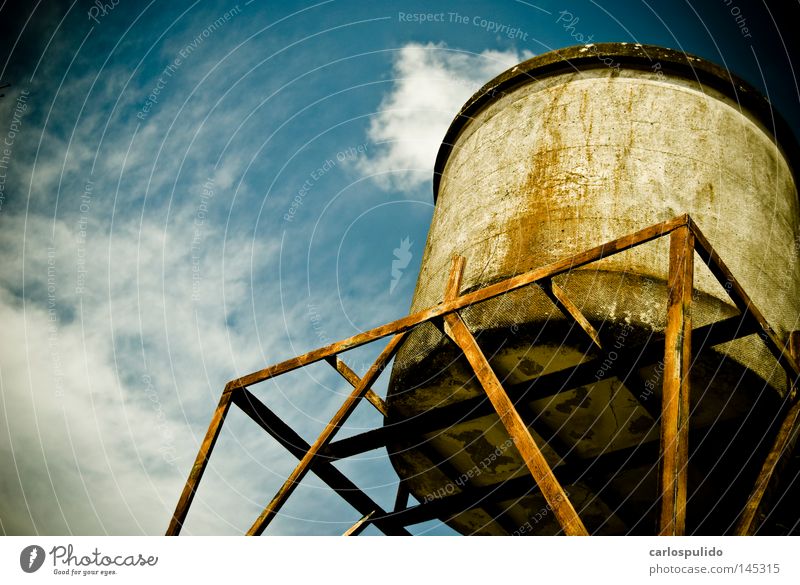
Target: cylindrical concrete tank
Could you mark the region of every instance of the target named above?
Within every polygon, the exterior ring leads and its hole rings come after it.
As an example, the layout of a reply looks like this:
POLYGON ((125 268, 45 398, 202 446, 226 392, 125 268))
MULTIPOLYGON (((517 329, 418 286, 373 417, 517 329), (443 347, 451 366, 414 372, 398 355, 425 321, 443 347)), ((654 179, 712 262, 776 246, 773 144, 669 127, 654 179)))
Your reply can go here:
MULTIPOLYGON (((782 339, 800 327, 800 211, 792 164, 797 154, 792 135, 755 90, 711 63, 669 49, 621 43, 579 46, 537 56, 496 77, 471 98, 453 122, 438 154, 434 179, 435 209, 411 311, 441 302, 453 254, 467 258, 462 292, 479 288, 684 213, 690 214, 782 339)), ((549 461, 567 481, 566 491, 591 533, 653 533, 656 524, 661 363, 657 354, 632 363, 625 375, 614 375, 609 359, 663 334, 666 316, 668 237, 554 279, 602 334, 606 352, 599 352, 536 286, 461 311, 505 387, 530 389, 517 406, 549 461), (605 357, 592 375, 576 384, 558 372, 605 357)), ((730 530, 760 464, 763 438, 786 388, 786 377, 755 334, 719 345, 693 348, 688 531, 720 534, 730 530)), ((392 464, 420 502, 469 491, 489 494, 468 512, 442 518, 459 532, 484 534, 554 534, 559 529, 532 481, 529 493, 504 499, 502 487, 529 474, 495 414, 464 409, 452 427, 399 438, 389 448, 392 464)), ((388 400, 391 424, 456 404, 473 405, 483 394, 461 353, 431 324, 415 330, 395 360, 388 400)), ((695 328, 738 314, 723 289, 698 260, 692 318, 695 328)))

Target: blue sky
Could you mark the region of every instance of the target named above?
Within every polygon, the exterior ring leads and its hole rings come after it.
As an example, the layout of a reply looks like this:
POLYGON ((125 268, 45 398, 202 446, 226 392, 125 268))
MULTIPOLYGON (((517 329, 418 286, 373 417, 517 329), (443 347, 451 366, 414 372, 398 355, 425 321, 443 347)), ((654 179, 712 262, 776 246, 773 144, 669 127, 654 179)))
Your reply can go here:
MULTIPOLYGON (((746 0, 594 2, 361 2, 334 0, 319 3, 250 1, 137 3, 121 0, 104 10, 89 2, 40 3, 22 8, 0 3, 0 80, 10 83, 0 101, 0 133, 9 140, 0 210, 0 532, 7 534, 163 534, 225 381, 403 315, 408 309, 432 212, 431 175, 438 143, 461 104, 488 79, 528 57, 588 40, 658 44, 697 54, 727 67, 764 91, 798 134, 800 111, 795 40, 785 23, 797 21, 797 1, 772 14, 761 2, 746 0), (393 284, 392 253, 406 238, 411 259, 393 284), (420 23, 410 14, 442 15, 420 23), (747 34, 736 22, 747 19, 747 34)), ((185 527, 191 534, 238 534, 247 528, 295 465, 293 459, 234 408, 185 527)), ((252 389, 309 441, 315 437, 349 389, 323 363, 252 389)), ((309 475, 267 534, 341 534, 359 515, 309 475)), ((396 479, 383 451, 338 465, 385 507, 392 503, 396 479)), ((381 424, 369 408, 358 409, 343 434, 381 424)), ((347 356, 360 373, 381 348, 376 345, 347 356)), ((436 522, 414 528, 416 533, 445 534, 450 531, 436 522)))

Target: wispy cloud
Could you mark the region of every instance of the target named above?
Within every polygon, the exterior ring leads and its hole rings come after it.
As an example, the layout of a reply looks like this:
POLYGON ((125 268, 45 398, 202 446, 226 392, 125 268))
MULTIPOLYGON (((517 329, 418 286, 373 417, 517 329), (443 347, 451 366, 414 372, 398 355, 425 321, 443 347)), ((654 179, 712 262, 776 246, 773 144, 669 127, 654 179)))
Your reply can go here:
POLYGON ((370 124, 368 134, 370 140, 379 145, 378 152, 360 160, 357 165, 360 171, 371 176, 381 187, 409 190, 419 187, 430 180, 437 151, 447 129, 460 108, 474 92, 496 75, 534 54, 528 52, 486 50, 480 53, 470 53, 449 48, 441 43, 409 43, 399 50, 394 61, 392 87, 383 99, 379 111, 370 124))

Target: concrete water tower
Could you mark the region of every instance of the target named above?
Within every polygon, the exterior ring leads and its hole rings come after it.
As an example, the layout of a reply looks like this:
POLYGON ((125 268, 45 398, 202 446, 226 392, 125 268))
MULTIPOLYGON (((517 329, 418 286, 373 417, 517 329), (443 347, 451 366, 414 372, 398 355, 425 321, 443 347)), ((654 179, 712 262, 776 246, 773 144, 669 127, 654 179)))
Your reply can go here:
POLYGON ((791 132, 755 90, 720 67, 673 50, 623 43, 580 46, 548 53, 519 64, 488 83, 464 105, 443 139, 434 170, 435 209, 409 316, 232 381, 226 387, 167 533, 178 534, 230 404, 238 405, 301 461, 298 467, 247 533, 260 534, 308 471, 313 471, 363 514, 352 533, 372 522, 388 534, 403 534, 407 525, 437 517, 463 534, 646 534, 792 532, 798 519, 798 459, 792 456, 798 415, 796 333, 800 326, 800 209, 796 184, 797 148, 791 132), (355 388, 318 440, 309 446, 247 389, 256 383, 325 359, 355 388), (400 479, 395 510, 386 512, 331 466, 332 461, 384 446, 400 479), (363 397, 385 416, 384 427, 334 442, 334 435, 363 397), (346 350, 392 335, 374 366, 360 377, 340 359, 346 350), (369 387, 394 356, 389 392, 385 401, 369 387), (409 492, 421 503, 409 507, 409 492))
MULTIPOLYGON (((470 99, 450 126, 437 158, 434 179, 435 209, 411 311, 441 303, 452 255, 467 259, 461 292, 467 292, 546 264, 685 212, 691 215, 783 341, 800 325, 800 264, 796 261, 800 230, 798 196, 790 157, 796 154, 784 127, 778 129, 787 146, 776 141, 773 115, 760 96, 719 67, 675 51, 629 44, 605 44, 570 48, 533 58, 498 76, 470 99)), ((569 460, 583 461, 587 468, 566 488, 591 532, 653 531, 657 511, 658 471, 655 457, 641 457, 649 444, 658 445, 662 362, 645 359, 618 367, 619 355, 663 334, 666 326, 668 243, 665 239, 636 251, 618 255, 553 279, 553 284, 575 304, 600 336, 595 341, 558 308, 552 289, 535 287, 474 306, 462 314, 504 386, 530 389, 517 405, 552 467, 569 460), (598 363, 594 374, 579 381, 553 375, 590 360, 598 363), (615 461, 610 466, 590 461, 600 458, 615 461)), ((689 460, 689 529, 717 533, 736 522, 733 502, 744 501, 755 477, 741 457, 741 445, 756 445, 764 435, 787 386, 786 375, 755 334, 725 344, 696 347, 691 377, 691 434, 689 460)), ((498 485, 527 473, 516 449, 499 449, 509 437, 494 413, 425 436, 425 450, 414 448, 423 438, 411 436, 390 445, 392 461, 417 498, 435 497, 452 490, 453 478, 480 468, 472 479, 477 486, 498 485), (481 468, 487 454, 495 454, 490 467, 481 468)), ((413 332, 396 359, 388 403, 392 422, 484 394, 455 345, 433 326, 413 332)), ((539 493, 476 509, 448 520, 458 531, 496 534, 516 530, 548 506, 539 493)), ((703 326, 737 314, 726 292, 710 273, 698 270, 694 278, 693 325, 703 326)), ((535 533, 553 533, 559 526, 551 514, 530 529, 535 533)))

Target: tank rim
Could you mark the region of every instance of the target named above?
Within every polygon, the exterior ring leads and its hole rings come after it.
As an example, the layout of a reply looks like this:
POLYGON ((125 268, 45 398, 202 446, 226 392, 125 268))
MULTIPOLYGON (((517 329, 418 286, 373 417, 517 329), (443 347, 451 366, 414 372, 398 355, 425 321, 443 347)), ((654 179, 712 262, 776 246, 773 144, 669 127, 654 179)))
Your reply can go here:
POLYGON ((620 42, 576 45, 543 53, 511 67, 488 82, 465 103, 451 123, 438 150, 433 172, 433 200, 437 200, 442 173, 460 133, 481 110, 501 97, 507 92, 540 79, 568 72, 608 68, 603 59, 608 56, 627 69, 651 71, 657 62, 661 65, 659 70, 672 76, 682 77, 712 88, 737 101, 742 108, 755 115, 785 155, 796 183, 800 166, 800 147, 790 126, 766 98, 754 87, 727 69, 700 57, 680 51, 659 46, 620 42))

